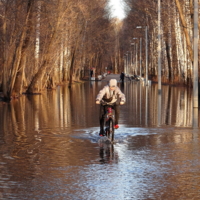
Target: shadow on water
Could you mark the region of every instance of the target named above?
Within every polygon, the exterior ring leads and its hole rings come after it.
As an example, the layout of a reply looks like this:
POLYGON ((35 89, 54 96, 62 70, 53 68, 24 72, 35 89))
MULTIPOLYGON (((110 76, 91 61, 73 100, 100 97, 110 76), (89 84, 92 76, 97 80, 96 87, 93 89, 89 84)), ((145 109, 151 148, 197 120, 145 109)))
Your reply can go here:
POLYGON ((8 104, 0 103, 0 166, 1 170, 0 181, 0 199, 7 199, 120 199, 134 199, 139 200, 144 199, 198 199, 200 188, 200 177, 198 176, 200 155, 199 150, 200 143, 199 134, 199 110, 192 110, 192 92, 185 88, 162 86, 162 95, 158 95, 157 85, 146 86, 142 83, 127 81, 118 85, 125 94, 127 99, 126 105, 120 107, 120 117, 119 122, 120 128, 115 131, 115 139, 114 144, 99 143, 99 124, 98 120, 99 108, 95 103, 95 99, 98 92, 108 82, 102 81, 73 85, 70 90, 66 87, 59 87, 54 91, 48 91, 42 95, 28 97, 24 96, 8 104))

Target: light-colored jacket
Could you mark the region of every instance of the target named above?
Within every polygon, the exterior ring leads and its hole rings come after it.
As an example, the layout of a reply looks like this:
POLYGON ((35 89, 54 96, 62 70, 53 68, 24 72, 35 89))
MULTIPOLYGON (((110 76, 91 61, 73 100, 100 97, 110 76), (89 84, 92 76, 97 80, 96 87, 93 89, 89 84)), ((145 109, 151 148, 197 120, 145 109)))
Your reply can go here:
POLYGON ((105 87, 101 90, 99 92, 96 98, 96 101, 101 101, 103 99, 105 101, 111 103, 109 104, 115 103, 118 99, 119 97, 120 99, 120 100, 125 102, 126 100, 125 95, 121 92, 120 88, 116 86, 115 90, 112 91, 110 90, 108 84, 107 86, 103 86, 105 87))

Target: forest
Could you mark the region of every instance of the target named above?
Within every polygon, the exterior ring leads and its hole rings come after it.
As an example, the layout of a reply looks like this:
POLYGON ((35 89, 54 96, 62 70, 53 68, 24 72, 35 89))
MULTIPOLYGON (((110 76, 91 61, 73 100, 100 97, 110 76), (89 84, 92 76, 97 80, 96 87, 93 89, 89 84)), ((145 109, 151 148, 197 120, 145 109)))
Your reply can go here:
MULTIPOLYGON (((70 87, 75 82, 80 81, 89 76, 89 72, 91 68, 95 69, 95 74, 99 75, 104 73, 108 70, 115 74, 119 73, 125 70, 125 64, 130 74, 139 74, 139 68, 136 61, 141 55, 141 68, 142 76, 146 74, 145 61, 146 57, 145 50, 145 26, 148 31, 148 70, 149 79, 156 82, 158 79, 157 49, 158 43, 158 2, 154 0, 125 0, 123 5, 126 12, 126 17, 122 20, 111 17, 108 0, 13 0, 0 0, 0 8, 1 12, 0 19, 0 97, 5 101, 9 101, 14 98, 18 98, 23 94, 41 94, 43 90, 54 89, 59 85, 66 84, 70 87), (138 47, 141 40, 141 51, 138 47)), ((161 2, 161 31, 162 83, 169 84, 184 85, 192 88, 193 44, 193 32, 194 2, 191 0, 166 0, 161 2)))

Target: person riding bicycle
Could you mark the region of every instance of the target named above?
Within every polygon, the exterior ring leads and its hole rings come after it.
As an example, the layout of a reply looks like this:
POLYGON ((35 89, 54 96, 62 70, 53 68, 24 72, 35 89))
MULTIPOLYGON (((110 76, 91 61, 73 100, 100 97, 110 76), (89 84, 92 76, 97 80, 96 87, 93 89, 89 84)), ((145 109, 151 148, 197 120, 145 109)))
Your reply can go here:
POLYGON ((111 105, 112 107, 115 111, 115 124, 114 128, 116 129, 119 128, 118 122, 119 118, 119 104, 122 105, 124 104, 126 100, 125 96, 117 85, 117 80, 115 79, 110 79, 109 84, 105 86, 104 87, 102 90, 100 90, 96 98, 96 104, 100 104, 100 111, 99 115, 100 125, 100 131, 99 135, 102 136, 106 135, 105 134, 104 126, 104 122, 106 111, 106 105, 102 105, 101 103, 102 99, 107 105, 111 105), (120 99, 120 103, 119 101, 120 99))

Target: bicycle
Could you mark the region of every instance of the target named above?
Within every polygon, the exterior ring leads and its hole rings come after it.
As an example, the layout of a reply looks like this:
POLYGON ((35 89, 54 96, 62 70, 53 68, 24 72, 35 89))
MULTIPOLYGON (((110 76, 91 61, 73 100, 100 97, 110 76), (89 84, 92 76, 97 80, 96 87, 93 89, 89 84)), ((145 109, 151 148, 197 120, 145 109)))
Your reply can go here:
POLYGON ((106 106, 106 112, 105 116, 106 116, 104 120, 105 130, 106 135, 108 139, 112 142, 114 141, 114 129, 115 119, 115 115, 114 111, 112 107, 113 106, 106 103, 107 102, 102 102, 102 105, 105 106, 106 106))

